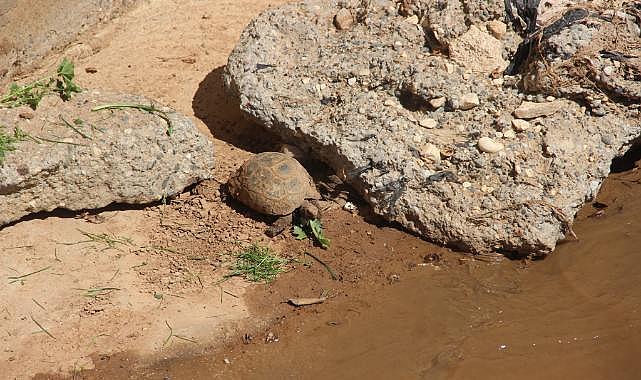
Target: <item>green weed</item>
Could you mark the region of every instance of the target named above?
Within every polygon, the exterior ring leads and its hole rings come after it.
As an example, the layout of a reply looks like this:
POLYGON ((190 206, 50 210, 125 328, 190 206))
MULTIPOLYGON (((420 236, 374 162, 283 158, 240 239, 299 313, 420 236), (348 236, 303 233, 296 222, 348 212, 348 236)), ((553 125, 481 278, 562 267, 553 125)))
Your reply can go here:
POLYGON ((308 238, 312 238, 316 242, 324 249, 329 248, 331 242, 324 234, 322 227, 321 221, 317 219, 313 219, 303 225, 298 225, 294 226, 293 231, 294 236, 298 240, 304 240, 308 238))
POLYGON ((283 273, 283 266, 289 261, 279 257, 269 248, 253 244, 236 254, 236 263, 230 268, 231 272, 224 277, 241 276, 252 282, 270 282, 274 280, 278 274, 283 273))
POLYGON ((15 144, 19 142, 27 139, 27 134, 18 128, 14 128, 13 133, 8 133, 4 132, 4 127, 0 125, 0 165, 2 164, 8 152, 15 151, 15 144))
POLYGON ((40 102, 46 95, 53 94, 57 94, 65 101, 69 100, 73 93, 81 92, 81 88, 74 82, 74 66, 72 62, 64 58, 57 69, 56 75, 51 77, 41 79, 26 85, 21 86, 13 82, 9 88, 9 92, 0 98, 0 106, 11 108, 26 105, 31 107, 32 109, 36 109, 40 102))

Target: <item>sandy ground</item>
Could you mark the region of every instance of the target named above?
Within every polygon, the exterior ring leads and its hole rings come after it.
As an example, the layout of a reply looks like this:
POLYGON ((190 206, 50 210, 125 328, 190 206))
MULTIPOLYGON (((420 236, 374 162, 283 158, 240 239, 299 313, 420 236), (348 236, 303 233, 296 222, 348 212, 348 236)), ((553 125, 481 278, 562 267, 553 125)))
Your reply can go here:
MULTIPOLYGON (((220 186, 249 153, 215 137, 230 136, 229 129, 241 130, 250 128, 223 93, 220 72, 243 27, 260 11, 279 1, 185 1, 156 0, 143 3, 96 32, 86 34, 60 54, 54 54, 41 63, 42 69, 24 79, 36 78, 54 70, 62 55, 74 58, 78 82, 84 87, 146 95, 191 116, 201 130, 215 140, 218 166, 211 181, 168 205, 136 210, 110 209, 86 217, 65 214, 41 215, 0 230, 0 270, 5 282, 0 288, 2 328, 0 332, 0 378, 26 379, 40 372, 70 372, 95 365, 90 355, 129 351, 145 357, 169 355, 173 352, 218 341, 249 316, 243 297, 246 285, 236 280, 226 281, 222 287, 215 284, 225 272, 223 256, 240 243, 261 239, 264 223, 247 217, 225 202, 219 190, 220 186), (107 235, 118 243, 111 247, 103 241, 89 241, 86 233, 107 235), (194 343, 175 337, 168 340, 169 325, 174 335, 198 342, 194 343), (195 232, 194 227, 206 228, 204 234, 195 232), (86 68, 98 70, 90 74, 86 68)), ((244 146, 249 147, 253 142, 243 139, 244 146)))
MULTIPOLYGON (((632 228, 637 208, 618 217, 589 218, 591 228, 579 233, 596 237, 579 245, 571 242, 549 261, 486 263, 430 244, 394 228, 378 226, 373 218, 353 215, 339 209, 329 210, 323 219, 333 247, 326 251, 283 235, 271 240, 262 235, 267 221, 226 198, 223 185, 235 168, 254 152, 273 149, 279 142, 242 119, 236 104, 225 95, 220 74, 243 27, 262 9, 286 2, 257 0, 205 1, 152 0, 141 4, 38 64, 42 70, 30 74, 25 81, 53 71, 63 55, 74 59, 78 81, 84 87, 146 95, 189 116, 215 142, 217 165, 212 180, 195 186, 168 204, 145 207, 113 207, 90 214, 59 213, 35 216, 0 230, 0 275, 4 277, 0 292, 0 379, 57 378, 91 379, 226 378, 272 378, 279 376, 354 378, 368 372, 373 379, 402 365, 413 378, 415 369, 432 378, 494 378, 496 368, 510 370, 501 374, 536 373, 541 362, 550 373, 586 373, 597 377, 613 369, 637 370, 628 364, 641 352, 638 342, 638 267, 625 262, 640 233, 632 228), (295 268, 270 286, 250 285, 236 278, 219 284, 230 261, 230 252, 256 240, 296 260, 295 268), (327 303, 297 310, 282 302, 289 297, 315 297, 324 294, 331 296, 327 303), (339 276, 337 282, 304 251, 322 258, 339 276), (615 257, 603 255, 609 237, 623 245, 615 257), (534 355, 530 348, 532 341, 543 347, 534 355), (585 340, 583 347, 574 343, 574 336, 585 340), (512 351, 497 349, 506 341, 512 351), (613 220, 608 229, 598 223, 613 220), (572 372, 579 365, 585 372, 572 372), (96 366, 98 371, 80 371, 96 366), (468 361, 459 360, 466 352, 468 361)), ((605 214, 614 216, 622 205, 636 202, 637 196, 627 189, 614 197, 600 199, 611 206, 605 214)), ((639 177, 624 177, 626 186, 638 187, 639 177)))

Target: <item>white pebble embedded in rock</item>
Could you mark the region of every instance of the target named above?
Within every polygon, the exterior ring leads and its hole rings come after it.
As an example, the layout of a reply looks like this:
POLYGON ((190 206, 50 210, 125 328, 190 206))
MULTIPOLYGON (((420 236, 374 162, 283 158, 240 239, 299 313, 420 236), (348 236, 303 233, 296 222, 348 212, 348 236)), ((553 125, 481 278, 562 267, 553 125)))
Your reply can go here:
POLYGON ((444 106, 446 102, 446 98, 444 97, 437 97, 439 98, 434 98, 429 101, 430 106, 435 109, 436 109, 440 108, 444 106))
POLYGON ((436 127, 437 126, 437 122, 435 119, 429 118, 425 118, 421 120, 420 119, 419 125, 425 128, 432 129, 436 127))
POLYGON ((531 125, 528 121, 520 119, 513 119, 512 121, 512 125, 516 131, 522 132, 529 129, 531 125))
POLYGON ((419 19, 417 15, 413 15, 411 16, 406 18, 405 21, 406 22, 410 24, 417 24, 419 23, 419 19))
POLYGON ((438 147, 430 143, 426 143, 419 149, 419 153, 421 157, 425 160, 430 161, 436 163, 440 162, 441 157, 440 150, 438 147))
POLYGON ((354 21, 353 17, 351 13, 348 9, 343 8, 338 11, 334 17, 334 26, 340 30, 344 30, 349 29, 353 25, 354 21))
POLYGON ((482 152, 489 153, 495 153, 500 151, 504 149, 504 145, 488 137, 481 137, 478 142, 478 147, 482 152))
POLYGON ((480 104, 479 96, 475 93, 469 93, 462 96, 461 95, 460 102, 460 108, 463 110, 469 110, 474 108, 480 104))
POLYGON ((534 102, 524 101, 514 112, 514 116, 521 119, 532 119, 538 117, 544 116, 548 116, 554 114, 562 108, 562 103, 558 101, 547 102, 543 103, 538 103, 534 102))
POLYGON ((492 36, 500 40, 501 39, 503 38, 507 31, 507 25, 504 23, 498 20, 492 20, 486 24, 486 27, 492 36))
POLYGON ((512 130, 505 130, 507 131, 503 132, 503 137, 509 139, 515 138, 516 136, 515 132, 512 130))

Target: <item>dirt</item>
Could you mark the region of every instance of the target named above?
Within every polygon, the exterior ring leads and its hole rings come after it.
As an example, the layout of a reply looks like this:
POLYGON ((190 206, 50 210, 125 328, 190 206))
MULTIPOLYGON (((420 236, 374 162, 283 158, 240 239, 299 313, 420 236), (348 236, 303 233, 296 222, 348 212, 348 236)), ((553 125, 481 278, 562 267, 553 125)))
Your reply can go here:
POLYGON ((74 379, 250 379, 293 378, 318 379, 330 378, 521 379, 637 379, 641 366, 635 359, 641 352, 640 317, 641 291, 641 265, 635 257, 635 249, 641 242, 641 229, 636 221, 641 208, 641 173, 636 166, 632 170, 610 175, 596 201, 582 209, 574 226, 579 241, 566 241, 552 256, 536 261, 482 261, 437 247, 392 228, 374 226, 362 218, 339 211, 330 215, 332 222, 328 227, 328 235, 333 236, 335 247, 325 252, 315 248, 306 248, 340 274, 342 281, 332 281, 327 271, 315 263, 309 268, 301 267, 283 276, 269 287, 252 288, 249 299, 252 312, 273 315, 269 323, 241 329, 234 339, 192 357, 186 356, 150 363, 131 355, 106 356, 96 370, 77 373, 74 379), (328 290, 331 297, 321 304, 297 308, 283 302, 291 296, 314 297, 328 290))
MULTIPOLYGON (((245 210, 222 200, 219 188, 231 172, 251 154, 223 140, 230 130, 249 130, 251 125, 241 119, 236 107, 226 100, 219 74, 241 30, 255 14, 270 4, 265 1, 223 2, 179 1, 146 1, 101 28, 82 34, 72 45, 38 62, 40 68, 20 81, 29 81, 52 73, 63 56, 75 56, 77 81, 82 87, 145 95, 167 105, 192 118, 203 132, 215 140, 217 166, 212 180, 166 206, 159 205, 142 209, 118 206, 83 214, 59 213, 37 215, 0 230, 1 274, 8 281, 0 289, 2 327, 0 361, 1 378, 26 379, 40 372, 69 374, 78 369, 94 367, 92 353, 111 354, 123 351, 134 352, 144 357, 163 356, 192 347, 192 343, 177 338, 166 341, 170 325, 175 334, 199 342, 198 348, 222 339, 249 315, 243 297, 246 284, 236 279, 225 282, 223 287, 212 285, 227 272, 224 255, 239 249, 238 242, 259 241, 265 225, 262 221, 246 217, 245 210), (102 234, 125 242, 110 250, 104 243, 78 243, 88 239, 83 233, 102 234), (10 278, 43 270, 12 283, 10 278), (75 55, 79 46, 90 55, 75 55)), ((254 134, 239 147, 247 148, 261 136, 254 134)))
MULTIPOLYGON (((606 181, 598 200, 609 207, 599 210, 591 206, 584 208, 574 229, 580 240, 563 243, 554 255, 538 262, 498 260, 496 256, 482 256, 477 260, 430 244, 371 217, 357 199, 362 215, 353 215, 336 207, 324 213, 326 233, 333 241, 329 251, 283 236, 270 240, 261 233, 269 222, 228 199, 223 185, 235 168, 254 152, 277 148, 277 141, 240 117, 238 106, 229 100, 222 89, 221 70, 241 30, 261 10, 280 1, 222 1, 218 2, 157 0, 143 3, 95 32, 81 35, 76 44, 91 46, 92 54, 77 60, 78 82, 84 86, 146 95, 189 115, 215 142, 217 165, 213 180, 200 184, 170 202, 140 209, 118 206, 90 213, 38 215, 0 230, 0 272, 8 280, 0 290, 1 340, 0 377, 10 379, 42 378, 106 379, 177 378, 390 378, 634 378, 640 369, 636 357, 641 354, 639 265, 633 254, 641 232, 635 222, 640 208, 641 175, 629 165, 606 181), (284 275, 271 285, 249 285, 238 278, 219 283, 230 261, 229 252, 256 240, 295 260, 284 275), (283 302, 290 297, 316 297, 329 296, 324 303, 297 308, 283 302), (101 242, 86 242, 85 231, 121 240, 112 249, 101 242), (340 278, 335 282, 325 267, 303 252, 309 252, 327 264, 340 278), (13 282, 8 278, 43 270, 13 282)), ((62 55, 53 53, 29 78, 36 78, 54 69, 62 55)))

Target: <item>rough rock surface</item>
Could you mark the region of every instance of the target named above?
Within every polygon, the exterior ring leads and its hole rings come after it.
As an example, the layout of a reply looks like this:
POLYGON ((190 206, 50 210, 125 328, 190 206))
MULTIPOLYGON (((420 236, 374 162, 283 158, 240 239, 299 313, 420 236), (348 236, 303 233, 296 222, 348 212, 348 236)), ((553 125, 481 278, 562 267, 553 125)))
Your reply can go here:
MULTIPOLYGON (((513 129, 514 112, 527 98, 517 87, 518 77, 498 78, 477 74, 441 53, 445 50, 431 44, 436 30, 441 48, 468 31, 471 24, 483 31, 482 22, 503 18, 502 1, 471 2, 483 8, 463 7, 459 2, 401 1, 399 8, 389 1, 310 1, 269 10, 250 23, 229 59, 226 78, 228 87, 240 98, 240 107, 245 113, 292 142, 308 150, 342 174, 357 189, 377 213, 433 241, 476 252, 497 250, 527 254, 548 254, 571 229, 572 218, 585 201, 593 197, 608 174, 613 157, 623 154, 641 131, 640 122, 621 113, 609 113, 599 119, 587 114, 581 105, 565 98, 554 101, 562 107, 557 112, 530 120, 530 128, 513 129), (332 21, 340 8, 348 8, 357 21, 349 30, 337 30, 332 21), (503 148, 492 153, 479 150, 480 138, 488 137, 503 148), (461 108, 461 99, 474 93, 480 105, 466 110, 461 108), (425 119, 434 119, 431 130, 420 125, 425 119), (443 107, 432 107, 441 97, 447 99, 443 107), (434 152, 440 152, 440 159, 435 159, 434 152)), ((547 98, 528 95, 527 100, 545 102, 547 98)), ((505 40, 513 41, 514 31, 509 30, 505 40)), ((503 53, 513 53, 514 42, 503 53)))
POLYGON ((538 52, 538 59, 529 59, 528 75, 523 76, 523 87, 528 90, 555 96, 562 96, 588 103, 594 115, 600 116, 612 109, 618 108, 617 104, 637 106, 641 103, 641 17, 641 1, 619 2, 615 5, 611 5, 596 13, 592 7, 573 7, 566 11, 565 17, 574 22, 559 30, 554 23, 543 29, 543 36, 533 48, 538 52))
POLYGON ((25 106, 13 109, 0 109, 0 125, 4 133, 9 134, 17 127, 31 137, 15 144, 16 150, 8 153, 0 168, 0 226, 17 220, 29 214, 41 211, 51 211, 57 208, 76 210, 104 207, 112 203, 149 203, 175 194, 197 181, 208 178, 214 163, 213 145, 194 125, 188 118, 156 104, 156 108, 165 111, 174 129, 171 135, 167 134, 168 123, 159 116, 135 109, 91 111, 93 107, 111 103, 152 104, 151 100, 137 96, 85 91, 66 102, 54 96, 45 97, 35 112, 25 106))

